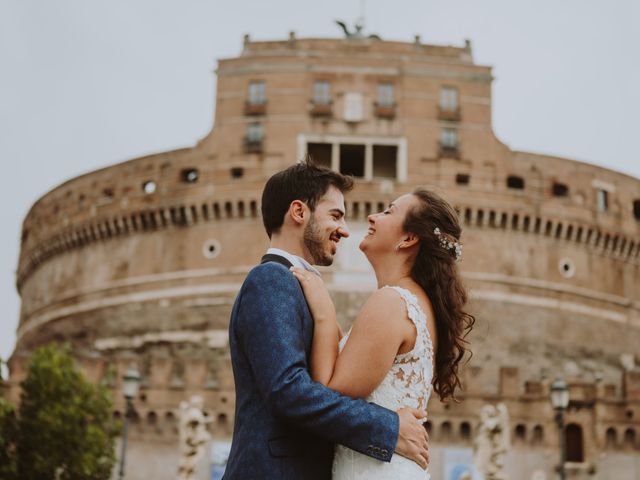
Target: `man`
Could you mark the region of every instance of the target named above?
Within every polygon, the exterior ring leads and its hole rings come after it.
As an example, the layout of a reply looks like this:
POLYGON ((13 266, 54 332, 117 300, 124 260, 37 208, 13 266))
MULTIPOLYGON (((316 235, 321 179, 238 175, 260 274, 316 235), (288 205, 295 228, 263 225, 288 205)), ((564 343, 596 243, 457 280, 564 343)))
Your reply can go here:
POLYGON ((289 270, 293 264, 319 275, 313 265, 331 265, 340 238, 349 236, 345 220, 344 193, 353 188, 352 180, 328 169, 304 161, 272 176, 266 184, 262 198, 263 223, 270 240, 270 247, 261 264, 250 272, 239 293, 232 311, 229 330, 229 339, 236 390, 235 429, 225 476, 226 480, 279 479, 330 479, 334 444, 339 443, 381 461, 389 462, 394 451, 414 460, 426 468, 428 462, 427 435, 420 421, 427 413, 410 409, 394 412, 362 400, 351 399, 312 381, 308 369, 314 323, 298 282, 289 270))

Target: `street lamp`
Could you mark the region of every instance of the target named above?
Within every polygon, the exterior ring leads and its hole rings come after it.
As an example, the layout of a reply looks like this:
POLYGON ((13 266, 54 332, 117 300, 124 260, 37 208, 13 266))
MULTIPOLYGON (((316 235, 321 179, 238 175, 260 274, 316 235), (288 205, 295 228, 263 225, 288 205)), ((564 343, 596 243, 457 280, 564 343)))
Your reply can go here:
POLYGON ((556 379, 551 386, 550 393, 550 397, 551 403, 555 411, 555 420, 559 430, 560 447, 561 453, 559 471, 561 480, 566 480, 566 475, 565 467, 566 457, 565 432, 564 427, 564 414, 569 404, 570 396, 569 388, 566 382, 561 379, 556 379))
POLYGON ((122 390, 126 403, 126 407, 124 419, 122 445, 121 450, 119 476, 120 480, 124 479, 124 471, 127 436, 128 418, 135 412, 133 407, 132 400, 136 397, 139 387, 141 378, 138 370, 134 367, 129 367, 123 378, 123 385, 122 390))

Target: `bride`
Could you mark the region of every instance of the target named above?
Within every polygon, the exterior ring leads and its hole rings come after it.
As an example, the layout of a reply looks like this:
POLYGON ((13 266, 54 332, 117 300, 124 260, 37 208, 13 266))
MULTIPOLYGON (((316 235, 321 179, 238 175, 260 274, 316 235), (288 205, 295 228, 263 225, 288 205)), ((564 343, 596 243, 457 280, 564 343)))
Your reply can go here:
MULTIPOLYGON (((458 367, 467 350, 464 338, 473 326, 475 318, 463 310, 468 297, 461 282, 456 263, 461 257, 460 228, 455 210, 443 199, 431 191, 418 189, 397 199, 384 211, 368 217, 369 229, 360 246, 375 271, 378 288, 365 303, 347 334, 343 335, 336 320, 335 308, 320 277, 298 268, 292 268, 293 273, 300 282, 308 302, 315 324, 311 356, 311 375, 314 380, 353 398, 363 398, 392 410, 408 407, 426 410, 432 389, 444 400, 452 397, 459 386, 458 367)), ((333 467, 333 480, 381 479, 429 480, 429 473, 409 459, 394 454, 389 464, 337 444, 333 467)))

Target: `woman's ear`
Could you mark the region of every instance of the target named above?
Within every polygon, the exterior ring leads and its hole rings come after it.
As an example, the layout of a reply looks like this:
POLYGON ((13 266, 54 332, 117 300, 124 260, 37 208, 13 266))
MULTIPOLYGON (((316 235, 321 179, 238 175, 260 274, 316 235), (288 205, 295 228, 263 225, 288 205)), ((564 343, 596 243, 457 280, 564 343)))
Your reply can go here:
POLYGON ((290 205, 288 213, 293 222, 300 225, 304 223, 307 218, 309 214, 307 205, 300 200, 294 200, 290 205))
POLYGON ((410 233, 406 234, 402 241, 399 245, 399 248, 410 248, 415 245, 419 244, 419 238, 416 234, 410 233))

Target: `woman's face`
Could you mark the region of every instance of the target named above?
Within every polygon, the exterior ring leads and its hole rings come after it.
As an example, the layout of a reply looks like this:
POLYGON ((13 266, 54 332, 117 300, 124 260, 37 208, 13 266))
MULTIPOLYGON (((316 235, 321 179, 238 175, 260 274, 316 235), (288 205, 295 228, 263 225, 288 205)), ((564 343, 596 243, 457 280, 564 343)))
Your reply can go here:
POLYGON ((360 244, 360 249, 364 252, 368 254, 376 252, 387 252, 394 251, 398 245, 402 242, 406 234, 402 228, 407 212, 419 204, 419 200, 412 194, 405 194, 392 202, 387 209, 379 213, 373 214, 368 217, 369 229, 360 244))

